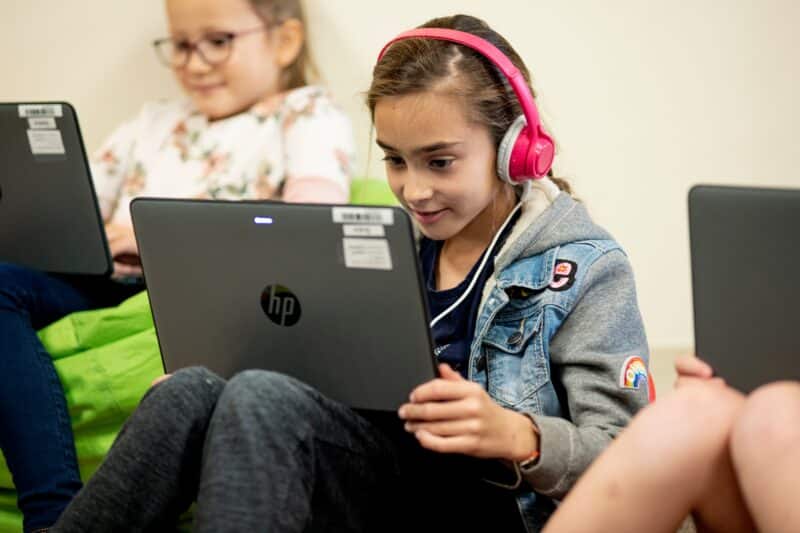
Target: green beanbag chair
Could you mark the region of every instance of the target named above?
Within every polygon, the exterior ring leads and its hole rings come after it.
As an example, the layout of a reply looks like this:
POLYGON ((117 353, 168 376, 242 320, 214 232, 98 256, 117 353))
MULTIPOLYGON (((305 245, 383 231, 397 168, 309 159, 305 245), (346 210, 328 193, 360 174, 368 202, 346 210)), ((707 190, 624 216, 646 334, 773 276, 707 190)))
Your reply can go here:
MULTIPOLYGON (((64 387, 73 429, 82 480, 87 480, 101 463, 123 423, 136 407, 152 380, 164 373, 146 292, 142 292, 113 308, 73 313, 39 331, 39 337, 53 359, 57 372, 64 387)), ((16 506, 16 492, 4 458, 0 452, 0 533, 22 531, 22 516, 16 506)), ((366 205, 388 205, 397 204, 385 181, 370 179, 359 179, 352 182, 351 203, 366 205)))

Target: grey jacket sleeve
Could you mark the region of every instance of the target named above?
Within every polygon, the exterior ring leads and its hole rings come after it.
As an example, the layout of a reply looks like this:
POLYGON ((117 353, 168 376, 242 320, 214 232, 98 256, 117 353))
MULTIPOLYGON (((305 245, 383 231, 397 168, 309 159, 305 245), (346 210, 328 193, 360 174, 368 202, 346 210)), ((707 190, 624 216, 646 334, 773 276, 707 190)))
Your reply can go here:
POLYGON ((648 385, 641 385, 638 389, 624 388, 620 382, 622 368, 631 356, 639 356, 647 364, 648 350, 644 329, 637 302, 632 270, 625 254, 619 250, 612 250, 599 257, 589 268, 574 301, 571 312, 551 340, 550 347, 552 381, 562 384, 568 419, 530 414, 540 432, 540 456, 536 464, 522 472, 524 478, 537 492, 556 499, 562 499, 583 472, 629 421, 636 412, 648 403, 648 385))

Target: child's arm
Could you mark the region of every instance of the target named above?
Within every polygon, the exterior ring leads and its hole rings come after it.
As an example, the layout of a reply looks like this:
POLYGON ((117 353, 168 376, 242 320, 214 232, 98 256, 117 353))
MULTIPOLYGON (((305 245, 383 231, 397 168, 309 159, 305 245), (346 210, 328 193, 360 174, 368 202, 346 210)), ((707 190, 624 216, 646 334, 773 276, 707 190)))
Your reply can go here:
POLYGON ((541 454, 537 463, 523 471, 526 480, 538 492, 557 499, 562 498, 591 463, 638 411, 648 403, 648 379, 625 372, 638 356, 646 366, 648 358, 648 349, 642 321, 638 308, 632 271, 626 256, 619 249, 605 253, 591 265, 573 304, 572 311, 552 340, 550 346, 551 379, 563 393, 565 414, 569 419, 531 414, 539 430, 541 454))
POLYGON ((286 170, 282 198, 285 202, 304 203, 347 203, 349 199, 349 183, 353 173, 354 145, 352 128, 348 117, 332 103, 325 93, 308 88, 310 92, 304 92, 297 95, 297 101, 287 102, 283 120, 286 170))

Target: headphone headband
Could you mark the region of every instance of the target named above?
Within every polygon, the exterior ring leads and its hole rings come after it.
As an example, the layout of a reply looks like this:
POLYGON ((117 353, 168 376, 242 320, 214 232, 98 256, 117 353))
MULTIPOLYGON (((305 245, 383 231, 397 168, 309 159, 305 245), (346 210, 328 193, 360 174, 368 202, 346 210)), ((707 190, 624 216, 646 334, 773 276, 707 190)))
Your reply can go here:
POLYGON ((493 63, 507 79, 516 95, 532 135, 538 137, 542 128, 538 112, 533 101, 533 97, 523 75, 507 56, 494 45, 488 41, 470 33, 457 30, 438 28, 418 28, 401 33, 386 44, 381 51, 378 57, 379 63, 389 47, 397 41, 416 38, 434 39, 452 42, 466 46, 476 51, 493 63))

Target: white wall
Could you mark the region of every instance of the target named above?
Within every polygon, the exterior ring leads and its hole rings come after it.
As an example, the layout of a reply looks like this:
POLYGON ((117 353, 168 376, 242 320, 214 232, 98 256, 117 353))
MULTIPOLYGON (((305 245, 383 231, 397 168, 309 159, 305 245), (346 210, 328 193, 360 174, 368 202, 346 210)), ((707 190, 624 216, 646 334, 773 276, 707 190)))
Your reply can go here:
MULTIPOLYGON (((568 177, 597 219, 615 234, 629 252, 636 271, 642 310, 653 347, 689 347, 692 343, 690 279, 685 200, 687 189, 696 182, 800 186, 799 136, 800 110, 796 94, 800 85, 800 33, 793 31, 800 20, 800 3, 790 0, 707 0, 667 2, 662 0, 568 0, 556 2, 525 0, 407 0, 400 2, 349 0, 308 0, 312 40, 324 77, 355 122, 361 159, 359 174, 382 175, 376 150, 368 167, 366 158, 370 129, 361 94, 368 87, 372 65, 381 44, 396 33, 435 16, 463 11, 485 18, 512 42, 533 71, 542 112, 561 146, 555 170, 568 177)), ((89 148, 95 148, 119 121, 132 115, 145 99, 179 94, 167 71, 157 63, 148 42, 164 34, 163 8, 159 0, 0 0, 0 99, 67 99, 77 106, 89 148)))

